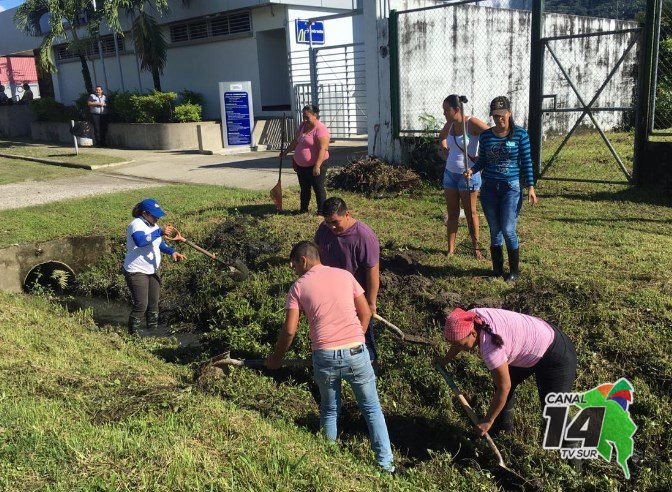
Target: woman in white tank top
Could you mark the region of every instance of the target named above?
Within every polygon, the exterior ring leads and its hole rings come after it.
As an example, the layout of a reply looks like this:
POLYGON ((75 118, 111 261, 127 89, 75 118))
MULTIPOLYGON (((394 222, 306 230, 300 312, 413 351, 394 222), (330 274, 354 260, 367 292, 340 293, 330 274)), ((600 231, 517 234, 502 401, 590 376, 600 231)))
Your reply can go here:
POLYGON ((460 110, 459 96, 452 94, 443 101, 443 111, 446 121, 439 138, 442 151, 446 154, 446 163, 443 180, 444 194, 448 213, 446 221, 448 246, 448 255, 455 254, 456 238, 459 223, 460 199, 464 209, 470 233, 473 251, 476 258, 483 259, 478 243, 480 238, 477 205, 478 194, 481 181, 480 175, 473 175, 469 182, 469 189, 467 189, 467 182, 463 174, 465 170, 463 151, 464 147, 463 126, 466 118, 467 140, 467 152, 469 159, 468 167, 473 166, 478 154, 478 135, 489 127, 486 123, 477 118, 463 115, 460 110))

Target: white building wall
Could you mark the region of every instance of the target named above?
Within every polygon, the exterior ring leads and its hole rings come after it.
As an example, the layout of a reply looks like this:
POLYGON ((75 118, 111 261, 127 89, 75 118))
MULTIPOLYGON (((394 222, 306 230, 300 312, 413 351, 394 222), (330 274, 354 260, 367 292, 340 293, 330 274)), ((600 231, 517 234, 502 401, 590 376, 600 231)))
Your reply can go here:
MULTIPOLYGON (((317 101, 321 109, 320 117, 330 128, 333 136, 338 138, 367 132, 363 124, 366 102, 359 96, 361 88, 350 80, 349 84, 344 75, 342 81, 332 80, 338 78, 340 73, 349 73, 351 78, 356 69, 356 61, 351 49, 330 50, 325 48, 364 42, 363 15, 354 15, 335 19, 324 19, 325 44, 314 46, 317 50, 317 72, 318 80, 325 80, 318 92, 325 96, 317 101), (359 126, 354 117, 347 116, 359 113, 359 126)), ((309 85, 311 81, 310 75, 309 56, 310 45, 298 43, 296 37, 296 19, 306 20, 324 17, 337 13, 320 10, 289 8, 287 29, 290 52, 292 102, 295 118, 299 118, 298 113, 303 105, 311 102, 309 85), (303 95, 297 97, 297 91, 303 95)))
MULTIPOLYGON (((161 79, 163 90, 181 91, 186 88, 203 94, 205 98, 204 118, 220 118, 217 82, 227 80, 251 80, 253 89, 253 100, 255 115, 262 116, 260 86, 256 35, 258 31, 284 28, 288 27, 287 12, 295 5, 306 10, 295 10, 296 16, 317 16, 334 14, 356 8, 357 0, 295 0, 288 2, 281 0, 200 0, 185 8, 179 0, 172 0, 168 13, 161 17, 157 17, 162 24, 201 17, 205 15, 251 7, 253 35, 249 37, 179 46, 169 46, 166 68, 161 79)), ((53 75, 56 99, 70 105, 84 90, 79 59, 58 64, 58 72, 53 75)), ((0 29, 0 53, 37 48, 42 38, 24 36, 13 28, 13 11, 0 13, 0 26, 12 26, 12 28, 0 29)), ((101 61, 97 56, 88 62, 94 84, 102 84, 108 90, 121 90, 121 79, 115 56, 105 56, 104 61, 107 74, 107 85, 104 79, 101 61)), ((121 56, 125 90, 140 90, 132 42, 127 33, 126 50, 129 54, 121 56)), ((331 37, 328 41, 352 40, 352 22, 345 21, 330 27, 331 37), (343 25, 349 34, 343 35, 343 25)), ((146 91, 153 87, 151 73, 141 72, 142 89, 146 91)), ((133 20, 122 14, 122 26, 128 31, 133 20)), ((287 33, 288 43, 295 39, 292 23, 292 31, 287 33)), ((164 26, 166 39, 170 39, 168 26, 164 26)), ((87 36, 85 30, 80 30, 83 37, 87 36)), ((103 28, 101 34, 110 33, 103 28)))

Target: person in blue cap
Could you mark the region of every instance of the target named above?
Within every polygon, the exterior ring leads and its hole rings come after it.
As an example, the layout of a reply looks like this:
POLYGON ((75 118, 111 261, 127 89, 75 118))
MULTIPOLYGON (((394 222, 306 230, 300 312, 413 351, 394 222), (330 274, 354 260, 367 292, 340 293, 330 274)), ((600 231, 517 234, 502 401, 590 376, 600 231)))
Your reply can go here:
POLYGON ((136 333, 140 327, 142 317, 146 315, 147 329, 155 329, 158 325, 159 312, 158 307, 159 303, 160 283, 159 268, 161 260, 161 253, 171 255, 174 261, 186 260, 185 256, 177 252, 163 241, 163 236, 176 242, 185 240, 174 227, 169 225, 163 228, 157 225, 158 220, 166 214, 155 199, 147 198, 135 205, 132 212, 133 220, 126 229, 126 240, 127 244, 124 265, 125 278, 132 295, 133 307, 128 320, 128 330, 130 334, 136 333))

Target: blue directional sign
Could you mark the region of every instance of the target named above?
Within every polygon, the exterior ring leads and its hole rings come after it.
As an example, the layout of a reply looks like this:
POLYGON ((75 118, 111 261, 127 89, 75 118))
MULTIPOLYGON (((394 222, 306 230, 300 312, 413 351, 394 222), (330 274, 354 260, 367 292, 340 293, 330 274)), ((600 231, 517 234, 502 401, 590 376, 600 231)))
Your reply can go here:
POLYGON ((227 139, 229 145, 252 145, 252 123, 250 117, 250 106, 249 97, 247 92, 233 91, 224 92, 224 104, 227 139))
POLYGON ((298 19, 295 21, 296 25, 296 42, 299 44, 311 44, 311 34, 312 36, 312 45, 325 45, 325 38, 324 21, 314 21, 311 26, 309 31, 309 21, 298 19))

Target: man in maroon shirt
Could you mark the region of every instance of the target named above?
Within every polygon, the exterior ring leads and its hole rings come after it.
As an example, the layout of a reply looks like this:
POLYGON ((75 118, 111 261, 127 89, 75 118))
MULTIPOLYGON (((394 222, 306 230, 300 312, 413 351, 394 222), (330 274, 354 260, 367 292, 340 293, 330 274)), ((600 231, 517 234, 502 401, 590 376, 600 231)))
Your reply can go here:
MULTIPOLYGON (((322 208, 324 220, 317 229, 314 240, 320 248, 321 261, 325 265, 344 269, 350 272, 365 290, 365 295, 372 314, 376 314, 376 304, 380 281, 379 273, 380 247, 379 241, 376 235, 370 227, 361 221, 355 219, 350 213, 343 199, 336 197, 332 197, 324 201, 322 208)), ((367 348, 372 361, 377 360, 377 355, 373 330, 373 320, 365 334, 367 348)))

